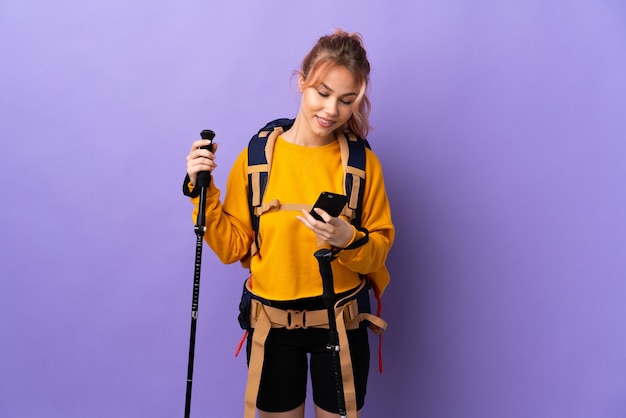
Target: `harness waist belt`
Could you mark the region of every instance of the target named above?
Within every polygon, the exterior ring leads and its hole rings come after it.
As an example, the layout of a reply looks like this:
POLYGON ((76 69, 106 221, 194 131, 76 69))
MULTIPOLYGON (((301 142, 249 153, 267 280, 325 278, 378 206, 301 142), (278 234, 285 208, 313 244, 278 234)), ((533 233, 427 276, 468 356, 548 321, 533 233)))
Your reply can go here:
MULTIPOLYGON (((271 328, 301 329, 314 328, 329 328, 328 311, 324 309, 310 311, 308 310, 293 310, 289 309, 285 310, 267 305, 256 299, 252 299, 250 309, 250 324, 252 328, 255 328, 261 314, 261 310, 264 310, 271 324, 271 328)), ((384 330, 387 324, 381 319, 369 313, 358 313, 358 304, 356 300, 351 300, 342 306, 335 308, 335 313, 338 317, 343 311, 343 319, 347 330, 359 329, 361 322, 367 320, 377 327, 384 330)))

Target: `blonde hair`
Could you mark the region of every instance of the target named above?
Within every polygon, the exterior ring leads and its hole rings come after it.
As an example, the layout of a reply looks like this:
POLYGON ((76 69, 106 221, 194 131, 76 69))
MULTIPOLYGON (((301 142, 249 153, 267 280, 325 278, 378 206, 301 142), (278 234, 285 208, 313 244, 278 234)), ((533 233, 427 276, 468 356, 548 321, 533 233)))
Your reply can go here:
POLYGON ((367 89, 369 81, 370 66, 361 35, 357 33, 348 33, 338 28, 334 33, 321 37, 309 53, 304 58, 299 75, 303 81, 303 88, 311 87, 320 83, 322 78, 331 70, 338 67, 344 67, 350 71, 360 88, 357 98, 353 103, 352 115, 345 124, 345 129, 365 139, 370 129, 369 120, 371 105, 367 95, 367 89))

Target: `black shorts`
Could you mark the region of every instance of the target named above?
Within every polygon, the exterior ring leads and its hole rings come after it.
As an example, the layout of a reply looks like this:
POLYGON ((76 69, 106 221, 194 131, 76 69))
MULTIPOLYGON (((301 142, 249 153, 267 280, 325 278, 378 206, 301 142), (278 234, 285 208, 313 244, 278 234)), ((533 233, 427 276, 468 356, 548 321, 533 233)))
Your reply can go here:
MULTIPOLYGON (((311 382, 314 404, 328 412, 339 413, 332 352, 326 348, 329 341, 329 330, 316 328, 287 330, 283 328, 272 328, 266 340, 263 368, 257 401, 257 409, 268 412, 285 412, 296 408, 305 402, 307 385, 307 373, 310 365, 311 382)), ((355 383, 357 409, 363 408, 369 370, 370 354, 367 328, 347 331, 355 383)), ((320 309, 321 298, 313 302, 307 301, 306 308, 300 303, 283 306, 271 305, 284 309, 320 309)), ((253 330, 248 336, 247 353, 249 362, 253 330)))

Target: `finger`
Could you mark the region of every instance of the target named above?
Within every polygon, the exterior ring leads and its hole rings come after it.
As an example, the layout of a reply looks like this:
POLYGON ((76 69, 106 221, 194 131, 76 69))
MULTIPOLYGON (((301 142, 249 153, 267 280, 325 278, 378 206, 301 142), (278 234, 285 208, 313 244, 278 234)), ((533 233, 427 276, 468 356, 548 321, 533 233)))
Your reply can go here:
POLYGON ((197 140, 193 142, 189 153, 189 157, 192 158, 203 157, 208 158, 212 157, 217 148, 217 143, 213 144, 212 150, 205 148, 201 148, 210 145, 212 141, 200 139, 202 140, 197 140))
POLYGON ((328 223, 334 218, 330 215, 324 210, 320 208, 314 208, 313 210, 323 219, 325 223, 328 223))
POLYGON ((308 229, 312 230, 316 234, 320 232, 320 227, 324 227, 325 223, 318 220, 312 216, 309 212, 305 210, 301 210, 302 215, 297 217, 308 229))
POLYGON ((195 164, 199 164, 213 162, 216 158, 215 154, 207 150, 199 148, 191 152, 186 158, 188 162, 195 162, 195 164))
POLYGON ((199 171, 211 171, 217 167, 217 164, 212 160, 205 158, 200 158, 195 160, 192 166, 193 168, 199 171))
POLYGON ((187 165, 189 169, 198 170, 196 171, 212 170, 218 166, 212 158, 204 157, 199 157, 193 158, 192 156, 188 156, 187 161, 187 165))
POLYGON ((311 222, 316 220, 306 211, 307 210, 301 209, 301 211, 302 215, 296 217, 300 220, 300 221, 308 227, 311 228, 311 222))
MULTIPOLYGON (((333 235, 335 228, 331 225, 323 221, 320 221, 313 217, 308 211, 302 210, 303 216, 299 217, 302 223, 303 223, 322 240, 327 240, 333 235)), ((325 211, 324 215, 333 219, 325 211)), ((320 216, 324 216, 321 213, 320 216)))
POLYGON ((190 153, 198 149, 202 146, 209 145, 207 144, 211 142, 210 141, 201 139, 193 142, 191 148, 190 153))

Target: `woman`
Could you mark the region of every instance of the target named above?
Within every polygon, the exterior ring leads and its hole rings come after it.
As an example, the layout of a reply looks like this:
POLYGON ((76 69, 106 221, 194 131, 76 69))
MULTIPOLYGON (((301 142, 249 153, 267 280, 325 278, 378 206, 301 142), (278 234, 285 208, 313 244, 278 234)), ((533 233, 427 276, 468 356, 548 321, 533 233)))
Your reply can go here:
MULTIPOLYGON (((307 209, 270 211, 262 216, 258 234, 262 241, 261 249, 249 258, 251 291, 268 305, 282 310, 311 311, 323 309, 321 280, 318 263, 313 254, 321 246, 331 247, 338 255, 332 264, 335 292, 340 296, 349 295, 362 284, 362 275, 369 275, 380 294, 390 280, 384 263, 395 236, 380 163, 376 156, 367 148, 361 226, 368 232, 355 228, 344 215, 333 217, 321 209, 314 209, 323 220, 316 220, 307 209), (352 244, 365 242, 362 246, 350 250, 352 244)), ((366 92, 370 68, 360 36, 339 30, 321 38, 305 58, 298 74, 298 86, 302 95, 300 107, 292 126, 278 137, 274 145, 272 167, 263 202, 277 199, 283 203, 312 205, 323 190, 342 194, 344 177, 338 134, 349 132, 364 139, 368 131, 369 102, 366 92)), ((317 418, 337 417, 339 412, 333 369, 332 355, 327 348, 328 328, 289 329, 278 327, 270 330, 264 345, 261 380, 256 405, 260 418, 303 418, 308 367, 310 371, 317 418)), ((206 241, 224 264, 247 260, 254 240, 248 201, 248 154, 245 149, 236 160, 228 178, 224 202, 219 201, 219 191, 212 181, 207 189, 206 212, 206 241)), ((356 409, 361 409, 364 403, 370 357, 367 328, 347 330, 354 381, 356 409)), ((200 148, 209 144, 205 139, 193 143, 187 159, 186 191, 192 196, 198 173, 215 170, 217 143, 212 151, 200 148)), ((248 338, 248 361, 251 355, 253 330, 248 338)), ((198 200, 195 196, 193 218, 197 216, 198 200)))

